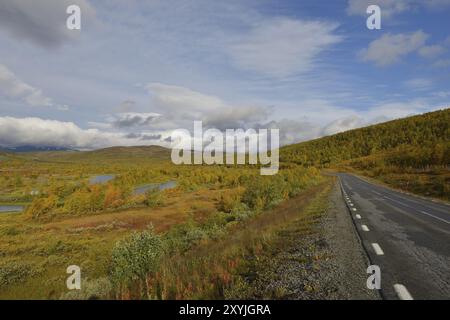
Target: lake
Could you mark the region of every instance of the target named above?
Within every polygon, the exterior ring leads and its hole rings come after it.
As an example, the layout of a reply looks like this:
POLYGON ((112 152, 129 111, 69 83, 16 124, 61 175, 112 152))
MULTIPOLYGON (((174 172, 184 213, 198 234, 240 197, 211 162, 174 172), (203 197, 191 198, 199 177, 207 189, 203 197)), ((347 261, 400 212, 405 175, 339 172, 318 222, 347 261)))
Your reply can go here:
POLYGON ((115 175, 98 175, 90 178, 89 183, 92 184, 98 184, 107 182, 115 178, 115 175))
POLYGON ((24 210, 24 206, 12 205, 0 205, 0 213, 18 212, 22 212, 24 210))
POLYGON ((136 195, 140 195, 146 193, 147 191, 154 190, 158 189, 160 191, 164 191, 163 190, 175 188, 177 185, 176 181, 167 181, 169 182, 161 183, 153 183, 140 186, 136 188, 135 187, 134 194, 136 195))

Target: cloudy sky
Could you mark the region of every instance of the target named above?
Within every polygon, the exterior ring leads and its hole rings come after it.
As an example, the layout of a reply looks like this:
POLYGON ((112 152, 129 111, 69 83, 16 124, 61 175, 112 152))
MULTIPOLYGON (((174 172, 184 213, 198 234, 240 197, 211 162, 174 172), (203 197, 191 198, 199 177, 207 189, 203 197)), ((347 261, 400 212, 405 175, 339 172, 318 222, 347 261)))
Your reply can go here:
POLYGON ((179 128, 192 129, 194 120, 202 120, 205 127, 222 129, 251 128, 279 128, 283 145, 391 119, 448 107, 450 103, 450 0, 233 0, 221 1, 199 0, 33 0, 0 0, 0 146, 40 145, 87 149, 118 145, 168 145, 167 138, 173 130, 179 128), (366 29, 366 9, 369 4, 378 4, 382 10, 382 30, 366 29), (67 30, 66 25, 66 8, 73 3, 82 8, 81 30, 67 30))

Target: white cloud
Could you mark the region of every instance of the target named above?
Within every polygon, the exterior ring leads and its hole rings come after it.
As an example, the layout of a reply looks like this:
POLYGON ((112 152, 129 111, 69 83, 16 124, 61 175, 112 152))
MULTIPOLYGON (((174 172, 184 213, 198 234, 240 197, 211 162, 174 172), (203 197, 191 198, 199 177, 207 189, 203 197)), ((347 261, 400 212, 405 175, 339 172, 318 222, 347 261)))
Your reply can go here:
POLYGON ((344 118, 335 120, 330 123, 323 128, 321 132, 321 135, 332 135, 337 133, 346 131, 364 126, 364 121, 361 117, 355 116, 351 116, 344 118))
POLYGON ((436 57, 446 51, 447 50, 443 47, 439 45, 432 45, 430 46, 425 46, 419 49, 419 54, 423 57, 431 59, 436 57))
POLYGON ((222 108, 226 107, 226 103, 219 98, 214 96, 201 93, 182 86, 169 85, 160 83, 149 83, 146 87, 151 95, 151 105, 179 117, 183 117, 188 116, 189 119, 202 117, 204 113, 218 108, 222 108))
POLYGON ((65 9, 70 5, 75 4, 80 6, 82 13, 82 26, 87 23, 93 20, 95 13, 94 9, 87 0, 41 0, 37 1, 21 0, 0 0, 0 25, 2 29, 8 32, 15 37, 26 40, 45 47, 52 47, 57 46, 69 40, 73 39, 74 35, 78 33, 67 29, 66 24, 66 20, 68 16, 65 9))
POLYGON ((392 34, 388 33, 370 43, 368 48, 361 51, 360 55, 364 61, 371 61, 381 66, 386 66, 398 62, 404 56, 418 50, 424 46, 428 35, 420 30, 413 33, 403 34, 392 34))
POLYGON ((450 46, 450 36, 449 36, 444 40, 443 44, 447 46, 450 46))
POLYGON ((441 68, 446 68, 450 67, 450 59, 439 59, 441 60, 437 60, 433 65, 434 67, 441 68))
POLYGON ((65 105, 58 105, 56 106, 57 110, 62 111, 68 111, 70 109, 69 106, 65 105))
POLYGON ((422 78, 414 78, 416 79, 411 79, 404 82, 404 85, 409 88, 411 89, 418 90, 425 90, 430 88, 433 84, 433 83, 430 79, 422 78))
POLYGON ((97 129, 82 129, 72 122, 64 122, 53 120, 48 120, 32 117, 26 118, 0 117, 0 146, 12 147, 25 145, 44 146, 67 147, 77 149, 91 149, 121 145, 137 145, 142 144, 142 139, 138 138, 132 139, 124 137, 123 133, 109 132, 103 132, 97 129))
POLYGON ((11 71, 5 66, 0 64, 0 95, 1 95, 9 99, 20 99, 24 101, 31 106, 53 106, 52 100, 44 95, 41 90, 34 87, 28 84, 20 79, 11 71))
POLYGON ((376 123, 409 116, 425 112, 439 109, 439 107, 433 107, 429 101, 418 99, 414 100, 406 101, 397 102, 399 101, 387 102, 383 103, 372 107, 365 112, 360 115, 370 123, 376 123))
POLYGON ((420 9, 423 7, 427 9, 440 9, 450 5, 450 0, 349 0, 348 5, 346 10, 348 15, 356 15, 365 16, 367 15, 366 10, 369 5, 377 5, 381 7, 382 18, 390 19, 399 14, 409 11, 420 9))
MULTIPOLYGON (((111 125, 106 125, 101 129, 82 129, 72 122, 66 122, 36 118, 26 118, 0 117, 0 146, 13 147, 27 145, 65 147, 80 149, 93 149, 120 145, 124 146, 148 144, 170 147, 170 143, 166 138, 171 135, 171 130, 158 130, 152 129, 139 132, 106 131, 114 129, 111 125)), ((261 124, 254 123, 253 129, 268 128, 280 128, 280 141, 281 145, 289 144, 312 139, 368 125, 438 109, 440 107, 432 107, 429 102, 421 100, 413 100, 401 102, 388 102, 373 106, 367 110, 358 112, 330 106, 320 106, 318 110, 308 109, 298 112, 305 117, 298 118, 274 120, 261 124)), ((439 96, 447 96, 447 93, 443 93, 439 96)), ((233 127, 229 129, 236 129, 240 127, 233 127)), ((190 126, 184 128, 189 130, 190 126)))
POLYGON ((305 21, 286 18, 279 18, 271 20, 265 20, 261 23, 254 26, 250 32, 244 34, 230 44, 227 49, 234 62, 238 67, 271 76, 282 77, 305 72, 311 70, 319 55, 333 45, 341 41, 342 37, 338 35, 334 34, 338 26, 335 24, 318 21, 305 21))
POLYGON ((450 98, 450 91, 438 91, 440 92, 436 92, 435 94, 437 97, 445 99, 450 98))
POLYGON ((380 6, 383 18, 390 18, 395 15, 411 9, 413 1, 409 0, 348 0, 348 6, 346 10, 348 15, 358 15, 365 16, 367 15, 366 10, 369 5, 376 5, 380 6))
POLYGON ((306 120, 298 119, 282 119, 277 121, 271 121, 267 123, 260 126, 260 128, 275 129, 279 129, 280 139, 280 145, 284 145, 296 143, 302 141, 308 140, 316 138, 320 135, 320 127, 316 124, 306 120))
POLYGON ((439 9, 448 6, 450 6, 450 0, 428 0, 426 1, 422 1, 423 4, 430 8, 435 9, 439 9))
POLYGON ((128 112, 132 111, 135 107, 136 105, 136 101, 129 99, 121 102, 119 106, 115 108, 118 112, 128 112))
POLYGON ((206 126, 215 127, 220 129, 227 128, 240 128, 247 125, 247 124, 265 120, 269 113, 268 108, 260 106, 229 103, 216 96, 201 93, 184 87, 157 83, 151 83, 146 86, 151 95, 151 107, 156 111, 161 114, 161 118, 155 126, 170 126, 178 128, 182 128, 188 125, 190 126, 193 120, 202 120, 206 126))

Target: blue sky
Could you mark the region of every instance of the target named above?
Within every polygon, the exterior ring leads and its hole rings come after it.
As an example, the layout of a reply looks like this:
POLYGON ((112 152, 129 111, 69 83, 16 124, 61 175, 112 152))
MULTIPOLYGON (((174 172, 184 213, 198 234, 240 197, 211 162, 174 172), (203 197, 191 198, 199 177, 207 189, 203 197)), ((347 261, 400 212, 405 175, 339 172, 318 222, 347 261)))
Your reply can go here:
POLYGON ((165 1, 21 0, 0 0, 0 145, 11 146, 30 144, 64 146, 83 149, 120 145, 153 144, 167 145, 166 139, 175 128, 191 129, 193 120, 202 120, 206 126, 222 129, 270 127, 280 128, 282 144, 292 143, 391 119, 448 107, 450 98, 450 0, 387 0, 297 1, 275 0, 218 1, 194 0, 165 1), (80 5, 82 12, 82 27, 80 31, 66 30, 66 6, 74 3, 80 5), (366 29, 366 8, 370 3, 381 6, 382 30, 366 29))

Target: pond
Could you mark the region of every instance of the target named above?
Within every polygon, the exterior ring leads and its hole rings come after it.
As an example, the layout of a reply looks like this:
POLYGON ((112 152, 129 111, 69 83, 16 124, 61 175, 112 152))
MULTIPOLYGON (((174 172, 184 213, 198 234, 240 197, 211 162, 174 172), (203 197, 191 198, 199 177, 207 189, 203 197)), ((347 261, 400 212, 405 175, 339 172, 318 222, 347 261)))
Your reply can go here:
POLYGON ((174 188, 178 185, 177 184, 176 181, 167 181, 169 182, 161 183, 153 183, 140 186, 136 188, 135 187, 134 194, 136 195, 140 195, 146 193, 147 191, 159 189, 157 190, 161 191, 174 188))
POLYGON ((0 213, 5 213, 18 212, 22 212, 24 210, 24 206, 12 205, 0 205, 0 213))
POLYGON ((90 178, 89 183, 92 184, 99 184, 107 182, 115 178, 115 175, 98 175, 90 178))

